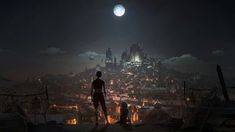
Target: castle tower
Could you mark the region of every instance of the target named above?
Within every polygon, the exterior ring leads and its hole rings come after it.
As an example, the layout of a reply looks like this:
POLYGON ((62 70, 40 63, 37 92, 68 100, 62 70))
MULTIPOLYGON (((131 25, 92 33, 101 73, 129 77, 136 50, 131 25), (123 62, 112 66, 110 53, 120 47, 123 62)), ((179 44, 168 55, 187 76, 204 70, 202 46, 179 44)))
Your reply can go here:
POLYGON ((113 60, 111 47, 110 49, 109 47, 106 51, 106 55, 105 64, 106 68, 112 68, 113 64, 113 60))

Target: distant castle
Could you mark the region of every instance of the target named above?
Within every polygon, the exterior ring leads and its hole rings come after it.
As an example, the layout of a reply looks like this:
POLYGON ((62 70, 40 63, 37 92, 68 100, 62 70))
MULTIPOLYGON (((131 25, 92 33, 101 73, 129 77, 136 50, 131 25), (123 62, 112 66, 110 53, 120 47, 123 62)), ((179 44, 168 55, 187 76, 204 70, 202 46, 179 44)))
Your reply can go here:
POLYGON ((146 57, 144 53, 142 48, 141 48, 139 44, 133 44, 130 48, 128 52, 127 50, 122 53, 120 63, 118 66, 116 57, 113 57, 111 48, 109 48, 106 50, 105 67, 111 69, 113 69, 119 67, 136 66, 141 66, 145 57, 146 57))
POLYGON ((111 47, 110 49, 109 47, 106 51, 105 66, 107 68, 112 69, 117 67, 117 61, 115 56, 113 59, 112 52, 111 47))
POLYGON ((128 53, 128 51, 124 51, 121 56, 121 65, 125 66, 130 65, 137 66, 141 66, 143 61, 145 57, 143 50, 140 46, 139 44, 133 44, 130 48, 128 53))

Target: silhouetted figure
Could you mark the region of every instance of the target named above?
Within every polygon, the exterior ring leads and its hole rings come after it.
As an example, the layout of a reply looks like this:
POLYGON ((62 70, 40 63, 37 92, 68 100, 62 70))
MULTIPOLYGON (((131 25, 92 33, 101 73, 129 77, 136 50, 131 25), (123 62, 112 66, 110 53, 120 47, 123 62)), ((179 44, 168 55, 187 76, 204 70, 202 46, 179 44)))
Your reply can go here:
POLYGON ((102 76, 102 73, 99 71, 96 72, 97 79, 96 79, 92 82, 91 93, 92 100, 95 108, 96 124, 97 126, 98 124, 98 109, 99 103, 100 103, 105 116, 106 122, 108 124, 109 124, 107 116, 107 110, 105 102, 105 100, 104 95, 106 98, 105 82, 99 78, 102 76))
POLYGON ((127 103, 126 102, 122 102, 121 104, 120 111, 120 120, 116 123, 122 124, 123 124, 123 125, 128 123, 129 122, 130 124, 130 120, 128 116, 129 112, 127 103))

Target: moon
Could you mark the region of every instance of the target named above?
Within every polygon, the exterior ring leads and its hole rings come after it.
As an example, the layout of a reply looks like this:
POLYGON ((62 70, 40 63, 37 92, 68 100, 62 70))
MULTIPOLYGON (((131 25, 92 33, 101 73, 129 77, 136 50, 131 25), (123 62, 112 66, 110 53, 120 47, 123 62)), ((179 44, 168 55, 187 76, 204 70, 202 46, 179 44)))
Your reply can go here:
POLYGON ((113 12, 116 16, 120 17, 124 15, 125 13, 125 9, 123 5, 119 4, 118 4, 114 6, 113 12))

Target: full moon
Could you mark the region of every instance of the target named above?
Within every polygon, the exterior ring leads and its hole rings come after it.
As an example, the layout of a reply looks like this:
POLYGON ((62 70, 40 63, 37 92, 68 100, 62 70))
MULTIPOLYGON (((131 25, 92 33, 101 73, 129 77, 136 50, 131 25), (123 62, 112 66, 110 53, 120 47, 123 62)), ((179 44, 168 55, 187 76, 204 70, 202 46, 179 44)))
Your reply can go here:
POLYGON ((125 9, 123 5, 119 4, 117 6, 116 4, 113 10, 113 12, 116 16, 120 17, 124 15, 125 13, 125 9))

